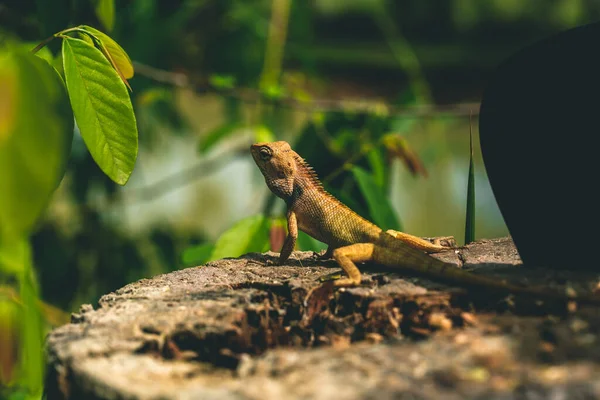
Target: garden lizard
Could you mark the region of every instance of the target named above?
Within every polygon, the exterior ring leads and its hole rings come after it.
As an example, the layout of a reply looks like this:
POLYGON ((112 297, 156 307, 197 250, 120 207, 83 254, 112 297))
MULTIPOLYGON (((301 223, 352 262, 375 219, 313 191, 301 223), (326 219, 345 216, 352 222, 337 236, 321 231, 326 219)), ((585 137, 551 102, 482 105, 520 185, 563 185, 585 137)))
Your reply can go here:
MULTIPOLYGON (((451 249, 409 234, 392 230, 385 231, 357 214, 326 191, 313 170, 284 140, 270 143, 258 143, 251 146, 251 153, 270 190, 285 201, 287 206, 287 221, 288 233, 280 253, 279 264, 284 263, 290 256, 295 246, 299 230, 328 245, 327 255, 332 256, 348 277, 337 279, 333 286, 358 286, 361 282, 361 274, 355 263, 370 261, 389 267, 401 267, 463 285, 487 288, 509 293, 529 294, 543 297, 571 299, 566 293, 557 292, 541 288, 527 287, 510 284, 501 280, 474 274, 430 256, 426 252, 438 252, 451 249)), ((590 296, 584 298, 578 296, 572 300, 600 302, 600 297, 590 296)))

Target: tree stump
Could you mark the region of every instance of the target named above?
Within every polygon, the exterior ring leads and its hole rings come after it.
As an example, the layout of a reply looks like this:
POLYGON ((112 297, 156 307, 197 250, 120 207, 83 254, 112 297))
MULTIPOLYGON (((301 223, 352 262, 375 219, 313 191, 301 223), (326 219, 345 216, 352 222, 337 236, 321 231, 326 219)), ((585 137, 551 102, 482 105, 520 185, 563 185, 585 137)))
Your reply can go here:
MULTIPOLYGON (((102 297, 96 309, 86 304, 72 318, 72 322, 51 332, 47 340, 48 362, 46 388, 48 399, 438 399, 554 399, 600 398, 600 308, 494 294, 476 288, 464 289, 399 270, 385 270, 376 265, 363 265, 363 286, 333 291, 321 299, 305 304, 306 293, 322 284, 318 279, 340 270, 332 261, 319 261, 312 252, 296 252, 285 266, 272 266, 276 253, 251 253, 236 259, 225 259, 135 282, 102 297)), ((591 273, 524 268, 510 238, 479 241, 435 256, 480 273, 520 283, 580 291, 591 291, 599 278, 591 273)))

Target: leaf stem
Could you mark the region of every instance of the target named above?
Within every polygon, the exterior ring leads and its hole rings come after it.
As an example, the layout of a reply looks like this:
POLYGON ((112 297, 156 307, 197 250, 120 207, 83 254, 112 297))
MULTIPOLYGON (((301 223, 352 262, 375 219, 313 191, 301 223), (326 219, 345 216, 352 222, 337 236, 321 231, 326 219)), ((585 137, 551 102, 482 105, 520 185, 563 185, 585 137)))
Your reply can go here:
POLYGON ((31 53, 34 54, 38 52, 40 50, 56 37, 56 35, 52 35, 44 40, 31 50, 31 53))
POLYGON ((467 187, 467 203, 466 212, 465 235, 465 245, 475 241, 475 189, 473 144, 472 123, 472 115, 470 115, 469 122, 470 153, 469 162, 468 182, 467 187))
POLYGON ((32 55, 36 53, 44 47, 51 41, 56 38, 60 37, 64 37, 66 33, 73 32, 79 32, 86 33, 96 39, 97 39, 94 35, 86 31, 80 27, 78 26, 79 27, 74 27, 66 29, 56 33, 49 37, 45 39, 34 48, 31 51, 32 55))
POLYGON ((74 27, 63 30, 55 34, 54 36, 64 35, 64 34, 72 32, 89 33, 84 29, 80 26, 76 26, 78 27, 74 27))

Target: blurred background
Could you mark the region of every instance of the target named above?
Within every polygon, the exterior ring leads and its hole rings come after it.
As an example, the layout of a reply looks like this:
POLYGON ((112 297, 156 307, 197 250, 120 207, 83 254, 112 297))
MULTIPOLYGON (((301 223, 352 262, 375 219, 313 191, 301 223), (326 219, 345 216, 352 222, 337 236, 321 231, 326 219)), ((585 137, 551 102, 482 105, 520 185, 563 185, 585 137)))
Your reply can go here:
MULTIPOLYGON (((364 216, 390 228, 399 228, 420 236, 455 236, 460 244, 464 239, 469 153, 470 112, 475 146, 476 238, 496 237, 508 234, 490 188, 478 146, 477 132, 479 103, 486 83, 500 62, 528 43, 600 18, 600 3, 590 0, 446 0, 393 1, 389 0, 91 0, 0 0, 0 36, 34 44, 71 25, 88 24, 108 33, 127 51, 137 71, 130 83, 140 136, 140 153, 132 178, 125 187, 118 187, 99 170, 76 133, 68 171, 32 241, 42 300, 62 311, 73 311, 134 280, 205 262, 210 259, 281 246, 283 202, 272 197, 250 156, 249 145, 255 141, 286 140, 316 169, 327 189, 364 216)), ((303 236, 297 248, 315 251, 323 247, 303 236)), ((58 40, 49 47, 60 58, 58 40)))

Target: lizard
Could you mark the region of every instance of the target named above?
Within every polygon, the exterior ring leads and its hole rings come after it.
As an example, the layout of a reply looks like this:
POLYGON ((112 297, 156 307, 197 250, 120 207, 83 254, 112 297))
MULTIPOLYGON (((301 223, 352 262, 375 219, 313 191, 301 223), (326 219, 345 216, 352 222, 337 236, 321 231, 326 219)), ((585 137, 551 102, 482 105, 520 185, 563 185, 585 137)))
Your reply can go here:
POLYGON ((525 294, 560 299, 596 303, 600 303, 600 298, 594 295, 573 297, 569 294, 550 290, 543 287, 530 287, 514 285, 501 280, 471 273, 427 254, 444 251, 452 248, 438 243, 432 243, 419 237, 393 230, 384 230, 356 213, 325 190, 311 166, 284 141, 255 143, 250 147, 251 154, 262 174, 269 189, 277 196, 285 201, 287 208, 286 216, 288 232, 280 253, 278 263, 282 264, 287 261, 295 247, 299 229, 329 246, 324 257, 332 257, 347 275, 333 282, 334 287, 349 287, 361 285, 361 274, 356 264, 369 261, 389 267, 399 267, 467 286, 474 286, 508 293, 525 294))

